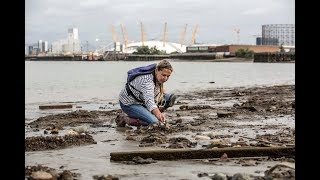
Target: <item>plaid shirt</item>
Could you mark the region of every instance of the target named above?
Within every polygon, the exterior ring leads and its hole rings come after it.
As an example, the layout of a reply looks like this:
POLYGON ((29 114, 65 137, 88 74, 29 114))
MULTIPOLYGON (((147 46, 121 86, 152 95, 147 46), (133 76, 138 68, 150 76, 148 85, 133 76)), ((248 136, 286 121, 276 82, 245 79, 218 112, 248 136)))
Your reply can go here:
POLYGON ((143 103, 139 102, 129 95, 125 88, 122 89, 119 95, 119 101, 123 103, 125 105, 138 104, 145 105, 147 109, 151 112, 154 109, 158 107, 155 99, 160 92, 160 87, 159 83, 154 84, 154 75, 152 74, 149 74, 145 75, 141 75, 137 77, 132 81, 130 83, 131 86, 129 86, 130 89, 134 95, 143 101, 143 103), (130 87, 133 86, 134 88, 130 87))

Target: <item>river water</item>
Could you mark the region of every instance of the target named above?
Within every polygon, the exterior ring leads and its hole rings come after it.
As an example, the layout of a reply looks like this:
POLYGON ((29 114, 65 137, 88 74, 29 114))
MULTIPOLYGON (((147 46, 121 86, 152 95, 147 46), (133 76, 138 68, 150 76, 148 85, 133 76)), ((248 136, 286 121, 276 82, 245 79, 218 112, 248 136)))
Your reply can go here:
MULTIPOLYGON (((86 104, 102 104, 110 102, 117 103, 118 94, 123 87, 126 79, 126 72, 130 69, 139 66, 157 62, 137 61, 133 62, 123 61, 83 62, 65 61, 61 62, 55 61, 25 61, 25 111, 26 118, 34 118, 40 116, 38 109, 38 105, 66 102, 86 102, 86 104)), ((243 86, 257 86, 283 84, 295 84, 295 63, 264 63, 242 62, 209 62, 203 61, 199 62, 189 61, 171 61, 174 71, 165 85, 165 89, 169 92, 180 93, 191 91, 213 88, 223 88, 243 86)))

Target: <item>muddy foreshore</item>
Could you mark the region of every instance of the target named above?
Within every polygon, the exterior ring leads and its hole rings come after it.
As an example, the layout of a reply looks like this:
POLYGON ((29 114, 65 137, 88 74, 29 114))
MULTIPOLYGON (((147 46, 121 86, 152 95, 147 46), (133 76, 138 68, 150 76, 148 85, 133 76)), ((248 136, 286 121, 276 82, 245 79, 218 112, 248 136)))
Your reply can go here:
MULTIPOLYGON (((238 172, 234 170, 230 172, 218 172, 214 169, 203 172, 199 170, 195 171, 190 165, 184 170, 195 175, 188 178, 177 173, 169 176, 160 167, 158 175, 150 176, 138 170, 142 168, 148 168, 149 164, 160 164, 166 166, 166 161, 160 161, 152 159, 145 159, 138 157, 120 164, 123 167, 129 166, 131 168, 121 171, 105 172, 101 173, 83 172, 76 164, 66 168, 63 159, 57 162, 52 169, 50 162, 56 157, 50 157, 38 161, 33 158, 38 157, 37 153, 49 154, 62 151, 66 155, 65 149, 78 149, 81 153, 81 148, 89 147, 93 150, 101 144, 108 144, 114 146, 104 152, 110 153, 117 149, 121 151, 156 149, 203 149, 239 147, 295 147, 295 85, 282 85, 267 87, 241 87, 227 89, 223 88, 183 94, 178 94, 178 99, 176 104, 165 112, 167 119, 167 124, 151 127, 134 127, 128 126, 123 128, 117 127, 114 120, 121 113, 120 109, 88 111, 84 109, 41 117, 25 125, 29 132, 38 132, 38 136, 30 136, 25 138, 26 164, 25 178, 30 179, 44 178, 51 179, 86 179, 90 177, 94 179, 156 179, 161 178, 170 179, 193 179, 206 177, 212 179, 261 179, 280 178, 295 179, 294 161, 294 156, 274 158, 269 157, 235 158, 228 158, 227 153, 217 159, 197 159, 191 160, 199 167, 208 165, 217 166, 234 166, 249 167, 256 166, 254 173, 238 172), (269 163, 268 169, 263 168, 259 169, 259 165, 269 163), (135 168, 130 166, 132 163, 140 166, 135 168), (130 147, 126 148, 124 144, 130 144, 130 147), (124 145, 117 148, 117 143, 124 145), (28 157, 33 160, 28 161, 28 157)), ((105 160, 110 161, 109 153, 105 160)), ((183 166, 183 161, 179 163, 183 166)))

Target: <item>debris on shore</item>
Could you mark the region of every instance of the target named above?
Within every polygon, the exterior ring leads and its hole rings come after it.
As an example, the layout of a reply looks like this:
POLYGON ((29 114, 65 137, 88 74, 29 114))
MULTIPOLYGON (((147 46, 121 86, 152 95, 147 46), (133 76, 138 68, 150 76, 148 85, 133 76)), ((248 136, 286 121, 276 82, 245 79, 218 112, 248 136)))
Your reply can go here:
MULTIPOLYGON (((27 137, 25 140, 25 151, 33 151, 52 150, 90 144, 95 144, 95 135, 101 131, 95 128, 101 128, 106 131, 112 129, 124 135, 124 139, 118 139, 115 141, 130 141, 136 143, 138 148, 143 150, 147 147, 153 147, 157 149, 170 150, 211 150, 227 148, 279 148, 295 150, 295 129, 294 125, 295 113, 295 85, 278 85, 276 86, 226 88, 216 89, 212 89, 184 94, 177 94, 178 97, 177 102, 173 107, 165 111, 165 115, 167 118, 167 124, 150 127, 146 126, 136 127, 133 126, 117 127, 114 121, 118 115, 123 112, 120 109, 92 111, 82 110, 78 110, 67 113, 54 114, 38 118, 26 125, 32 130, 43 131, 52 131, 44 136, 39 136, 27 137), (62 136, 58 136, 59 132, 71 128, 75 133, 62 136), (89 128, 84 132, 77 129, 76 127, 85 125, 89 128)), ((276 166, 263 176, 250 177, 255 179, 272 178, 283 178, 294 179, 295 175, 294 167, 276 166)), ((212 178, 225 177, 232 178, 228 174, 204 172, 197 175, 201 177, 207 176, 212 178)), ((247 157, 252 159, 238 160, 234 162, 244 166, 256 165, 256 161, 253 161, 254 157, 247 157)), ((95 175, 94 178, 103 179, 118 178, 117 174, 107 175, 95 175)), ((284 159, 289 157, 292 164, 295 161, 294 152, 284 159)), ((146 161, 141 156, 139 162, 153 162, 153 160, 146 161)), ((241 174, 234 174, 233 176, 245 177, 249 175, 241 174)), ((207 158, 202 161, 218 163, 207 158)), ((30 177, 30 173, 26 173, 26 177, 30 177)), ((228 159, 233 159, 230 153, 228 159)))

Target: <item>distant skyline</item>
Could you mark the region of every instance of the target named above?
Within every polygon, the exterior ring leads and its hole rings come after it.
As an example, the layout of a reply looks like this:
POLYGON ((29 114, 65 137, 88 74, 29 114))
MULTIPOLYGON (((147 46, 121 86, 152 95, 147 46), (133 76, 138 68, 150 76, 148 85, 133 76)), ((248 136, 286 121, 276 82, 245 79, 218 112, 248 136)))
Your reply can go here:
POLYGON ((195 38, 197 43, 203 43, 226 44, 237 43, 237 34, 235 29, 240 29, 239 34, 239 44, 255 44, 256 35, 261 35, 261 27, 265 24, 295 24, 295 1, 291 0, 228 0, 224 1, 218 0, 153 0, 149 1, 143 0, 57 0, 27 0, 25 10, 25 43, 28 44, 36 43, 40 39, 51 43, 60 39, 65 39, 67 36, 68 28, 78 28, 79 32, 79 37, 83 44, 89 43, 90 46, 95 47, 101 44, 107 44, 113 42, 111 26, 114 25, 119 41, 123 41, 121 30, 121 24, 126 28, 127 36, 129 41, 140 41, 140 23, 142 21, 146 35, 146 40, 162 40, 164 31, 164 23, 167 22, 167 32, 166 41, 179 43, 186 23, 188 24, 184 43, 189 44, 195 27, 198 23, 198 30, 195 38))

